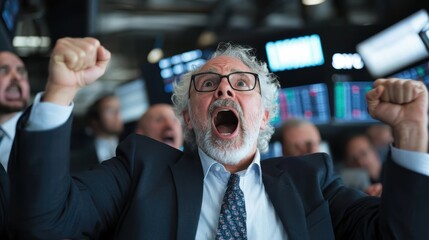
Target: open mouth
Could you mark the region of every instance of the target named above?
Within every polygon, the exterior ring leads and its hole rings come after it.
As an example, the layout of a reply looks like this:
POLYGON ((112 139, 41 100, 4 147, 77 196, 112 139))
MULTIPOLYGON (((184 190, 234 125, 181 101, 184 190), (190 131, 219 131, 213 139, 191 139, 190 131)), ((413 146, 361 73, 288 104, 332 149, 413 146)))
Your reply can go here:
POLYGON ((238 126, 238 118, 235 112, 232 111, 228 109, 223 109, 219 111, 218 111, 215 117, 214 118, 214 124, 218 132, 222 135, 229 135, 235 132, 238 126))
POLYGON ((6 99, 13 100, 19 100, 21 97, 21 90, 19 86, 17 85, 10 85, 6 90, 5 95, 6 99))

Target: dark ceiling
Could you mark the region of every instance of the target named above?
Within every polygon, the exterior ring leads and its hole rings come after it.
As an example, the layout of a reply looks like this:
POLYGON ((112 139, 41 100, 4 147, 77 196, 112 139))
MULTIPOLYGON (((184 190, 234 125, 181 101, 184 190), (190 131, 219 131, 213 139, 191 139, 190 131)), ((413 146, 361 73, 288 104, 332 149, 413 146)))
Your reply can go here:
POLYGON ((55 38, 66 35, 75 36, 92 35, 107 39, 121 38, 123 40, 129 38, 141 41, 161 41, 168 46, 173 41, 172 48, 177 49, 178 43, 196 46, 200 43, 198 39, 202 32, 211 32, 221 39, 227 39, 229 35, 239 32, 258 31, 270 31, 301 28, 324 25, 356 25, 389 24, 401 19, 422 8, 429 8, 429 0, 326 0, 317 5, 307 6, 300 2, 304 0, 161 0, 23 0, 22 16, 36 19, 41 24, 45 23, 48 27, 39 27, 55 38))

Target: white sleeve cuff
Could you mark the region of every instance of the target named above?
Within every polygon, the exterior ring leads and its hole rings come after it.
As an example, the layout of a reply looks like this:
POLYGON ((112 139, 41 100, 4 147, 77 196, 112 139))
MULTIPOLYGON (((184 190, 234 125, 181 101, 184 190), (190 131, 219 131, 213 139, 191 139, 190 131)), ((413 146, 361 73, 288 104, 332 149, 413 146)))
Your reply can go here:
POLYGON ((425 153, 410 151, 396 148, 392 146, 391 148, 392 154, 392 160, 397 164, 407 169, 424 175, 429 176, 429 154, 425 153))
POLYGON ((26 128, 26 130, 33 131, 37 131, 48 130, 53 129, 63 124, 67 121, 71 114, 73 109, 74 104, 72 103, 68 106, 64 106, 51 103, 47 102, 40 102, 42 95, 43 97, 43 92, 39 92, 36 96, 34 100, 33 105, 26 128))

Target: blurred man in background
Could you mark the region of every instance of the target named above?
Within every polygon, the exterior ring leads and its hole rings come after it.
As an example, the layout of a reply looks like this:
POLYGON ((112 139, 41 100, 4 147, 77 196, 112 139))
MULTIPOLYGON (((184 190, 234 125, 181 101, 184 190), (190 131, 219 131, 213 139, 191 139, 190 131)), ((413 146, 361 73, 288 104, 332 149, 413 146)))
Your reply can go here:
POLYGON ((15 130, 17 122, 22 112, 21 112, 28 104, 30 93, 30 89, 26 67, 23 62, 18 56, 11 52, 5 51, 0 51, 0 160, 1 164, 0 169, 0 239, 8 239, 5 232, 6 218, 6 210, 8 207, 9 182, 6 172, 8 164, 10 152, 15 135, 15 130))
POLYGON ((368 135, 369 139, 374 147, 379 148, 384 147, 390 145, 393 141, 393 137, 391 129, 388 125, 382 124, 375 124, 370 126, 369 126, 366 131, 367 136, 368 135))
POLYGON ((178 149, 181 149, 183 144, 183 131, 179 119, 177 118, 171 105, 165 104, 155 104, 150 107, 142 116, 137 123, 135 132, 138 134, 145 135, 158 141, 162 142, 171 146, 178 149))
POLYGON ((26 67, 21 59, 13 53, 4 51, 0 53, 0 162, 7 171, 7 166, 10 152, 14 137, 16 124, 22 110, 27 106, 30 95, 30 89, 26 67))
POLYGON ((381 183, 382 163, 374 147, 367 136, 363 134, 351 137, 347 142, 345 146, 345 152, 346 166, 352 168, 360 168, 365 170, 368 174, 371 185, 369 185, 366 189, 362 189, 369 194, 375 196, 381 196, 382 187, 381 183))
POLYGON ((84 170, 88 170, 91 166, 115 156, 115 151, 119 141, 119 136, 123 130, 123 122, 120 113, 120 102, 118 97, 112 94, 106 94, 95 101, 89 108, 86 114, 86 118, 91 137, 89 143, 82 147, 72 152, 71 161, 71 172, 76 173, 84 170))
POLYGON ((298 156, 312 153, 321 152, 320 148, 321 138, 320 133, 316 126, 312 123, 305 120, 297 119, 291 119, 286 121, 285 121, 282 127, 282 144, 283 156, 298 156))
POLYGON ((376 124, 369 126, 366 131, 366 133, 377 152, 381 161, 385 162, 388 157, 388 152, 390 144, 392 144, 393 140, 392 130, 391 129, 388 125, 382 124, 376 124))

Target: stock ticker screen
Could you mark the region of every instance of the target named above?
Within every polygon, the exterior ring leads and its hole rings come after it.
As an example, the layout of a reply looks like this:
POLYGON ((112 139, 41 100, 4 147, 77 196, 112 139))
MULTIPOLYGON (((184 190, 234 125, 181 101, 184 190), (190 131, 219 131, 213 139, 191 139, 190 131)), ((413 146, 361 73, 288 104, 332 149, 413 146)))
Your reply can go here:
POLYGON ((330 111, 327 86, 323 83, 317 83, 319 84, 314 84, 288 88, 284 88, 279 91, 278 103, 279 105, 279 114, 273 120, 273 126, 279 127, 282 123, 285 120, 293 118, 302 118, 317 124, 324 124, 330 122, 330 111))
POLYGON ((207 50, 196 49, 194 50, 175 55, 171 57, 162 59, 159 62, 160 75, 164 83, 164 91, 167 93, 171 93, 173 90, 173 83, 179 80, 182 75, 204 64, 210 56, 212 52, 207 50))
POLYGON ((425 63, 421 64, 398 73, 391 76, 397 78, 410 79, 423 81, 426 85, 427 86, 429 86, 429 61, 425 63))
POLYGON ((366 97, 366 93, 372 89, 373 82, 336 82, 334 86, 334 93, 335 115, 335 121, 341 123, 345 123, 350 122, 354 123, 363 122, 372 122, 376 121, 368 114, 367 110, 366 97))

